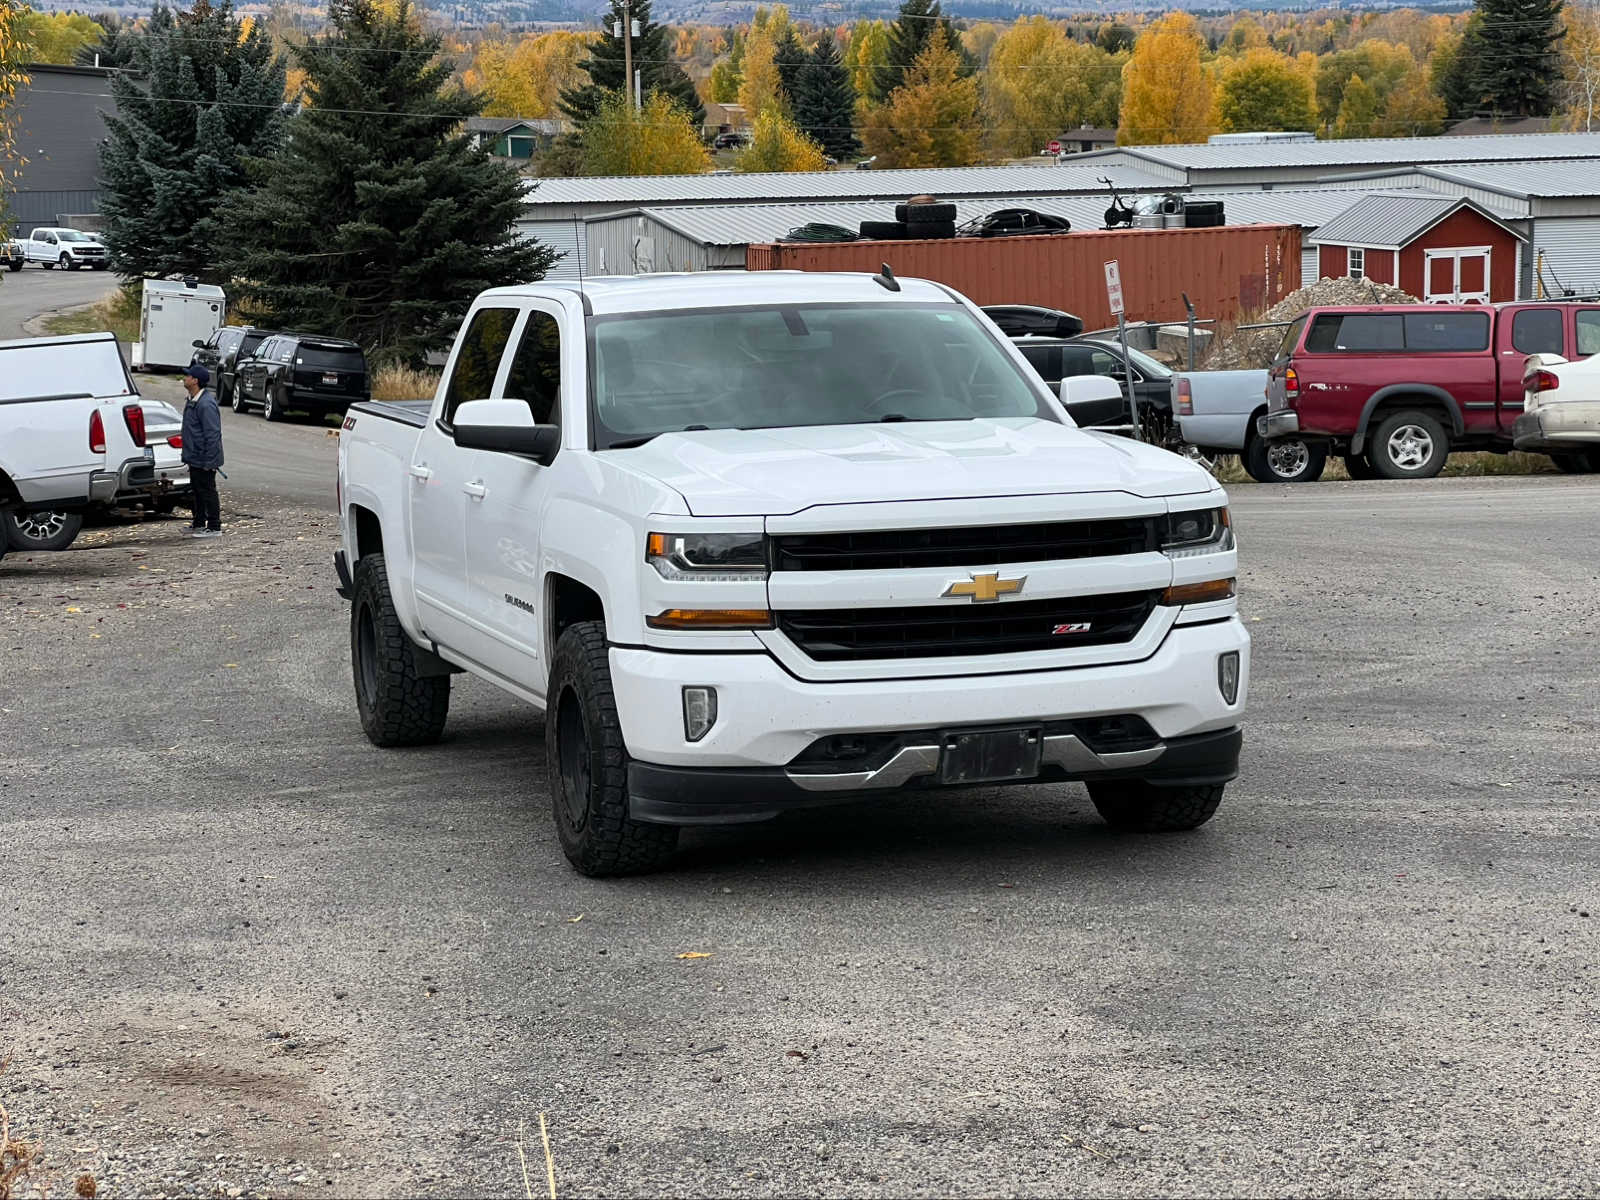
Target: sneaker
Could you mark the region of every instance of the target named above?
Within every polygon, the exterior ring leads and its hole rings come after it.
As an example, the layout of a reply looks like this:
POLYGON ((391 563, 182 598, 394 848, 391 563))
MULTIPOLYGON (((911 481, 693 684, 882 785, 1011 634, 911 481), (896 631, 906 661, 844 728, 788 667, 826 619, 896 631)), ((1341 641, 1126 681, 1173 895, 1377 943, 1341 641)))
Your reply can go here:
POLYGON ((214 530, 206 529, 193 533, 192 537, 198 539, 212 539, 219 538, 224 535, 221 530, 214 530))

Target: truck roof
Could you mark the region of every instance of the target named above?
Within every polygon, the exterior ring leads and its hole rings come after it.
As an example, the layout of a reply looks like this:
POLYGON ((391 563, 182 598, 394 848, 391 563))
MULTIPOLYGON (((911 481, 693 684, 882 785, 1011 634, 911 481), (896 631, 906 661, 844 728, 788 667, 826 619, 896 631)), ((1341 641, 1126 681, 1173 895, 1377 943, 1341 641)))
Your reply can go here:
POLYGON ((869 274, 792 271, 720 271, 622 276, 603 276, 578 280, 546 281, 493 289, 482 294, 487 297, 529 298, 559 292, 581 292, 595 314, 607 314, 786 303, 866 302, 871 303, 918 302, 949 302, 953 296, 944 287, 926 280, 901 277, 899 292, 887 290, 869 274))
POLYGON ((26 346, 77 345, 100 341, 116 341, 116 335, 108 331, 65 335, 30 337, 18 339, 0 340, 0 350, 26 346))

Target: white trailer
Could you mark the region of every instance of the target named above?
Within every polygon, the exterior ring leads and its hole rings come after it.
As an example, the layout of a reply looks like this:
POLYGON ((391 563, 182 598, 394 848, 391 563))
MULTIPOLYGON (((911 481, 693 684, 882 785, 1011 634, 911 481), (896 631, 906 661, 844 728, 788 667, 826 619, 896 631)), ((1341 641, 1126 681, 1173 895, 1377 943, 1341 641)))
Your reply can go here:
POLYGON ((143 283, 139 341, 133 345, 133 365, 135 369, 163 367, 184 368, 193 360, 195 340, 204 341, 224 322, 227 298, 221 287, 188 281, 146 279, 143 283))

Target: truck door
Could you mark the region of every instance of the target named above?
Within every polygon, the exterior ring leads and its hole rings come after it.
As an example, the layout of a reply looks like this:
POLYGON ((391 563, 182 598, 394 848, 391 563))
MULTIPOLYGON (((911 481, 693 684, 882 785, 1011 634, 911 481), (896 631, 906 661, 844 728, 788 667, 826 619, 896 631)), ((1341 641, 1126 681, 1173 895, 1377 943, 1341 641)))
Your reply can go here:
POLYGON ((422 627, 432 640, 472 657, 473 624, 468 614, 465 541, 466 537, 467 484, 477 452, 457 447, 450 422, 456 408, 465 401, 490 398, 505 349, 519 314, 515 307, 477 308, 456 344, 443 394, 443 404, 421 432, 408 467, 414 585, 422 627))
POLYGON ((1564 316, 1559 307, 1517 307, 1508 314, 1502 311, 1497 332, 1498 408, 1497 412, 1498 428, 1503 435, 1510 436, 1514 421, 1524 410, 1523 376, 1528 357, 1533 354, 1565 355, 1564 316))
MULTIPOLYGON (((486 630, 492 642, 493 663, 504 664, 503 671, 535 694, 544 694, 547 665, 543 660, 544 597, 540 567, 541 533, 558 463, 547 466, 513 455, 481 450, 475 457, 469 482, 466 543, 468 588, 474 624, 486 630)), ((527 403, 534 425, 560 424, 563 347, 561 310, 555 303, 535 303, 527 312, 514 340, 515 350, 496 396, 527 403)))

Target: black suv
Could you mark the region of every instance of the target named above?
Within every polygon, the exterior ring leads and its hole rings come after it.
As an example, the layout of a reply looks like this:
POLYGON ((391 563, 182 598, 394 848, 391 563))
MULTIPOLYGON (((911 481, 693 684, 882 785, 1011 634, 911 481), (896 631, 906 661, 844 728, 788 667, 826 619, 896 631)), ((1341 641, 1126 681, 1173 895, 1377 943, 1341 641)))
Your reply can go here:
POLYGON ((277 331, 247 326, 224 326, 214 331, 204 342, 196 340, 193 344, 196 350, 195 359, 208 367, 212 373, 214 387, 219 405, 231 404, 236 412, 244 412, 244 407, 236 386, 236 372, 238 363, 251 357, 263 341, 275 335, 277 331))
POLYGON ((351 341, 310 335, 281 333, 267 337, 249 358, 240 358, 236 368, 236 410, 245 405, 260 405, 267 421, 281 420, 290 410, 306 412, 320 420, 330 413, 343 414, 350 405, 371 398, 367 366, 361 347, 351 341))

